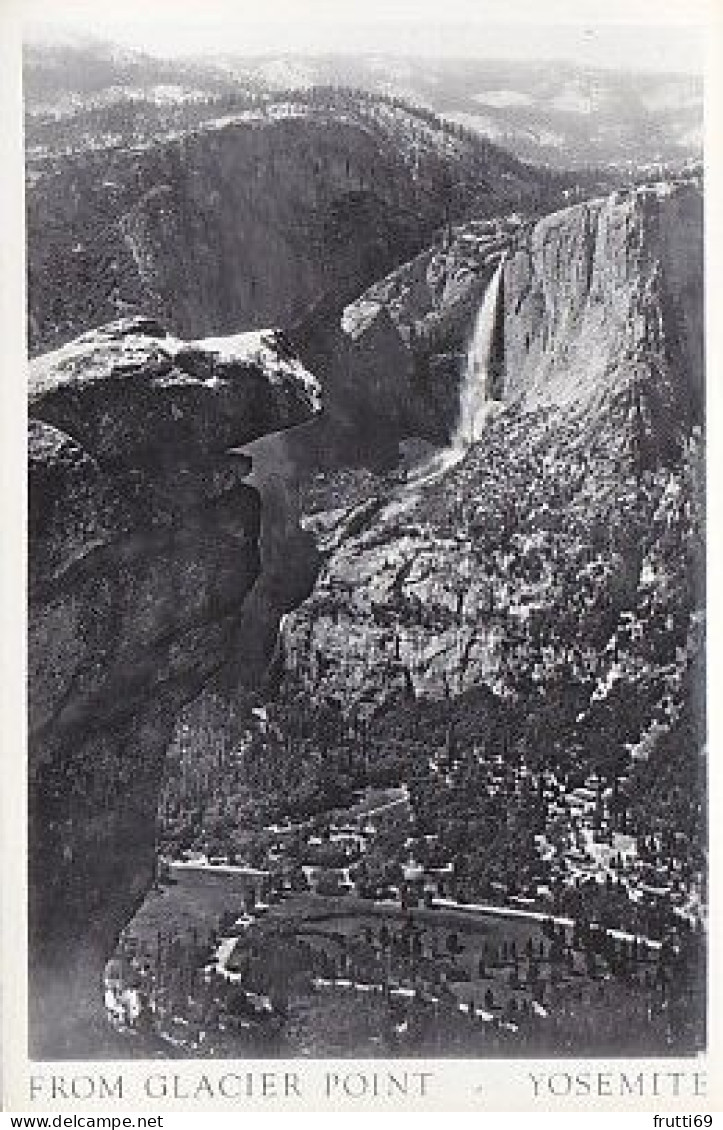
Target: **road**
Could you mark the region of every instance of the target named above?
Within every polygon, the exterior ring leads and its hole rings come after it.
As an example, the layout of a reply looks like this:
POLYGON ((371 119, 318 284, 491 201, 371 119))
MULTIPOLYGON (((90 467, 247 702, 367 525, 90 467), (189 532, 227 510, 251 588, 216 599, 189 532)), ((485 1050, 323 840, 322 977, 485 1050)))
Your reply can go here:
MULTIPOLYGON (((519 918, 540 923, 551 920, 557 925, 572 929, 575 925, 575 920, 568 917, 551 915, 538 911, 502 906, 496 904, 460 903, 450 899, 438 898, 432 900, 432 904, 441 908, 472 912, 487 916, 495 917, 519 918)), ((630 933, 619 929, 607 928, 607 932, 614 938, 619 940, 644 942, 650 949, 660 949, 661 942, 647 937, 643 935, 630 933)))
POLYGON ((213 874, 226 874, 243 875, 251 878, 262 879, 269 875, 268 871, 247 866, 226 864, 211 864, 206 860, 175 860, 170 863, 170 872, 192 871, 213 874))

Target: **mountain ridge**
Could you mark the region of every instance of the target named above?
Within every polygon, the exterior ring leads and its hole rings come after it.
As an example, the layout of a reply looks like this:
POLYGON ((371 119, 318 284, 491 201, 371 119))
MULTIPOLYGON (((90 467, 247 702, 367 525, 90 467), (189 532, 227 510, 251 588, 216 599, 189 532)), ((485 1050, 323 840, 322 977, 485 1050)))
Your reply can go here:
POLYGON ((374 279, 425 245, 444 222, 471 209, 486 214, 522 207, 539 210, 551 201, 561 202, 563 189, 574 181, 533 170, 484 140, 457 134, 404 108, 344 91, 314 93, 309 104, 280 105, 278 116, 251 113, 200 126, 153 145, 56 156, 29 171, 28 204, 29 337, 32 353, 68 340, 94 323, 131 313, 157 316, 179 334, 226 333, 263 324, 278 324, 286 328, 329 293, 349 302, 374 279))

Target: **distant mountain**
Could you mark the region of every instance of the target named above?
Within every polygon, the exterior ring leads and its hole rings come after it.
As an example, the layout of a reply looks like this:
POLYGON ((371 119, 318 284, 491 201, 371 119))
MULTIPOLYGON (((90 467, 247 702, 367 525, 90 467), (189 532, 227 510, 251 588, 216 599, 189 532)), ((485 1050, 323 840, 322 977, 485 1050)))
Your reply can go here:
POLYGON ((23 58, 23 71, 26 163, 32 180, 34 170, 49 158, 87 151, 146 145, 195 127, 226 112, 254 108, 264 84, 249 76, 232 77, 225 68, 209 63, 159 59, 143 53, 114 46, 96 38, 75 36, 59 38, 54 37, 25 43, 23 58))
MULTIPOLYGON (((75 34, 62 36, 50 34, 25 41, 23 56, 24 93, 26 109, 31 115, 51 110, 74 107, 76 111, 93 99, 109 100, 125 96, 149 94, 156 85, 167 84, 187 87, 197 84, 206 95, 222 91, 238 83, 228 77, 227 70, 212 63, 162 59, 146 53, 122 47, 93 36, 75 34)), ((242 85, 248 86, 249 80, 245 79, 242 85)))
POLYGON ((613 165, 628 168, 659 162, 668 163, 700 158, 702 147, 703 107, 703 78, 691 75, 635 73, 579 67, 565 62, 522 62, 346 56, 325 58, 267 57, 253 62, 238 60, 233 70, 280 87, 296 88, 321 83, 341 83, 408 99, 480 132, 525 159, 560 166, 613 165))

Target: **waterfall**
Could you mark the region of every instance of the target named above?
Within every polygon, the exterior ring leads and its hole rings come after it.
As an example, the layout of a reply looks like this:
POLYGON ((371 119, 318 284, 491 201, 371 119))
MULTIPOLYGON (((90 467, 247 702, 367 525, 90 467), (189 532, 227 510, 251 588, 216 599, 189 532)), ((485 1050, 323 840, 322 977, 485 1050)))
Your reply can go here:
POLYGON ((494 402, 488 396, 493 337, 504 259, 502 255, 489 282, 476 319, 466 358, 456 427, 447 447, 422 464, 409 475, 404 486, 393 494, 389 502, 381 512, 386 519, 399 517, 412 507, 420 498, 424 489, 436 482, 463 459, 467 451, 477 438, 494 402))
POLYGON ((458 420, 451 442, 452 449, 463 451, 477 439, 489 406, 488 392, 494 327, 504 260, 502 256, 490 280, 477 316, 471 340, 468 348, 461 388, 458 420))

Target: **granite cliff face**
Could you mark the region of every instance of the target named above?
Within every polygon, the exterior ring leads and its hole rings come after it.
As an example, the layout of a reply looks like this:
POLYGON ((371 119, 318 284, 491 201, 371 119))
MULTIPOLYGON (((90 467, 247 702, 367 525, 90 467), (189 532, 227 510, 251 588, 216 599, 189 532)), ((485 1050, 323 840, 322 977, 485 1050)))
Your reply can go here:
POLYGON ((662 412, 666 402, 673 415, 684 406, 686 425, 702 418, 704 347, 702 284, 703 242, 703 203, 701 191, 692 183, 677 185, 664 184, 585 203, 550 216, 530 228, 519 238, 506 263, 503 283, 505 296, 504 339, 505 378, 499 394, 507 401, 523 396, 527 405, 563 405, 585 398, 601 399, 626 380, 642 381, 662 412))
POLYGON ((356 713, 424 697, 490 696, 543 745, 554 714, 556 741, 574 760, 596 743, 651 765, 651 782, 669 779, 676 757, 697 757, 703 739, 698 694, 703 650, 703 451, 702 201, 699 189, 691 184, 632 192, 578 205, 536 222, 467 226, 383 279, 348 307, 333 330, 297 318, 292 338, 303 338, 304 355, 328 364, 331 425, 315 419, 319 389, 282 334, 268 331, 183 343, 150 317, 117 322, 34 360, 30 388, 30 700, 31 940, 34 1052, 78 1055, 99 1037, 100 971, 114 939, 148 888, 153 868, 155 813, 164 755, 182 709, 218 679, 233 697, 243 685, 257 690, 284 613, 279 656, 302 690, 356 713), (368 497, 356 508, 309 515, 308 529, 324 530, 325 563, 309 596, 317 559, 290 508, 297 453, 353 433, 354 421, 389 419, 391 443, 408 432, 445 439, 453 429, 466 339, 492 273, 504 257, 492 336, 493 380, 483 373, 492 411, 472 446, 451 450, 384 497, 368 497), (259 491, 268 506, 262 534, 259 491))
POLYGON ((603 736, 612 749, 635 748, 653 734, 696 723, 692 672, 702 658, 703 554, 703 468, 702 197, 696 186, 643 190, 579 205, 524 227, 507 247, 494 336, 500 365, 492 388, 493 410, 475 444, 413 480, 385 505, 370 506, 350 524, 336 514, 338 536, 311 598, 284 622, 287 664, 303 682, 355 709, 371 709, 404 695, 456 696, 481 687, 523 711, 529 725, 543 728, 546 709, 565 721, 570 749, 603 736))
POLYGON ((501 219, 469 221, 442 232, 428 248, 381 279, 345 308, 334 334, 326 334, 326 352, 307 345, 315 370, 328 374, 326 384, 329 407, 340 406, 337 415, 351 422, 359 440, 360 424, 366 420, 377 441, 386 432, 392 443, 414 434, 438 444, 446 442, 452 434, 458 412, 465 351, 483 295, 501 255, 509 248, 522 220, 515 214, 501 219))
POLYGON ((138 318, 106 326, 31 364, 29 404, 29 703, 31 1039, 35 1055, 83 1055, 101 1036, 95 1022, 102 1007, 101 972, 118 933, 150 885, 154 864, 155 813, 165 751, 179 710, 243 647, 245 600, 259 573, 259 492, 246 481, 251 460, 236 449, 263 435, 302 423, 319 410, 318 386, 274 330, 188 344, 168 335, 154 320, 138 318))

